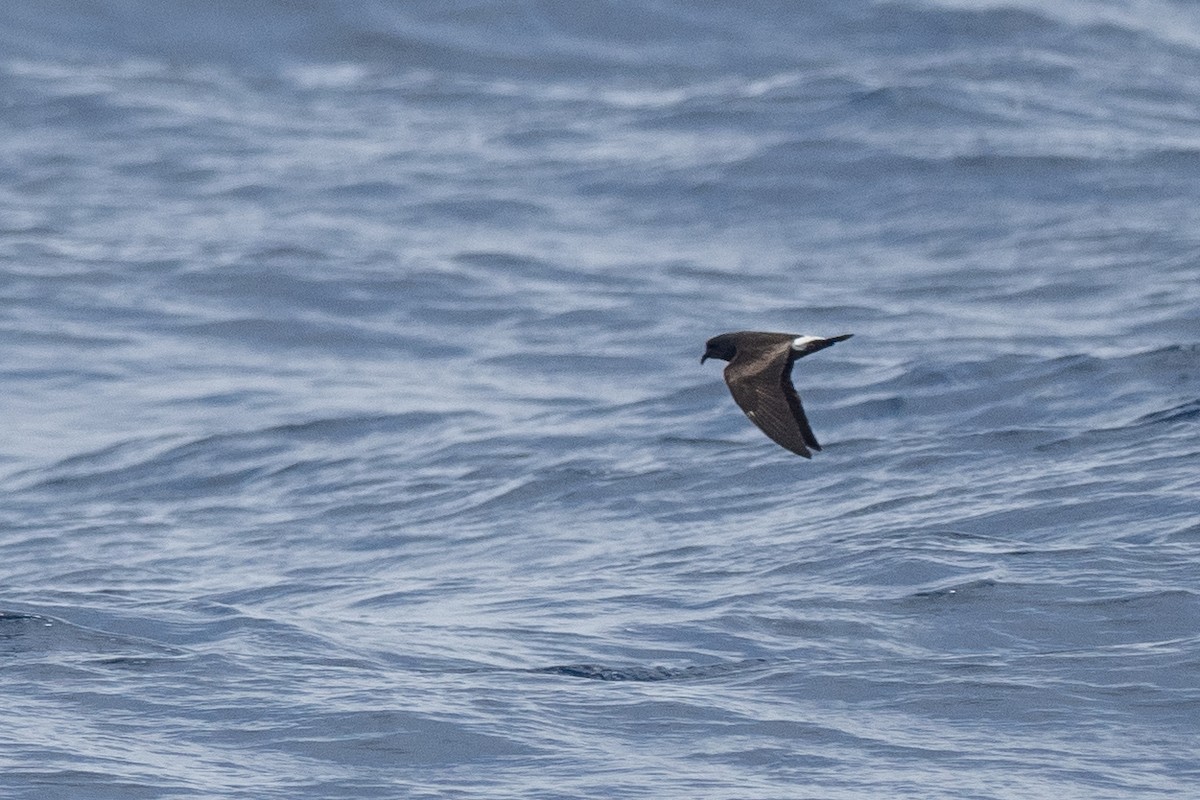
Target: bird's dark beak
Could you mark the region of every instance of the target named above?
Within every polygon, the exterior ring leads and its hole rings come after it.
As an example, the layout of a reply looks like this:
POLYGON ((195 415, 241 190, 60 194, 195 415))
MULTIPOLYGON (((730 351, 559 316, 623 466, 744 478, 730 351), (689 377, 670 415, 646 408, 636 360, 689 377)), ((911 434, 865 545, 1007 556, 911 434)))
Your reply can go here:
POLYGON ((702 357, 700 361, 701 364, 703 364, 709 356, 709 353, 706 351, 704 355, 702 357))

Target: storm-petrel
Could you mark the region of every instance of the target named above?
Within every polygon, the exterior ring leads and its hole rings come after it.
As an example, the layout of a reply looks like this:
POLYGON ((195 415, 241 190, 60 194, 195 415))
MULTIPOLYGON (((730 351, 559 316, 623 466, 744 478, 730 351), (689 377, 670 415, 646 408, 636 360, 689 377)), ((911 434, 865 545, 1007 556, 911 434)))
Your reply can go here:
POLYGON ((847 334, 826 338, 814 336, 764 332, 743 331, 722 334, 708 340, 701 364, 709 357, 729 361, 724 371, 724 378, 735 400, 750 420, 779 445, 806 458, 811 458, 811 450, 822 450, 810 427, 790 376, 793 363, 798 359, 851 337, 847 334))

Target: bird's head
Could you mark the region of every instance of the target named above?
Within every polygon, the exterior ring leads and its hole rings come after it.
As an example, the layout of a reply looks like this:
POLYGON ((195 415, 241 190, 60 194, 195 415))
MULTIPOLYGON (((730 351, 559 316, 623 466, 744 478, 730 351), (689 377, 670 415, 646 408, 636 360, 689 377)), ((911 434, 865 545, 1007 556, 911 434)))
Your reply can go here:
POLYGON ((709 358, 713 358, 728 361, 732 360, 736 354, 737 350, 732 334, 723 334, 712 338, 706 342, 706 349, 704 354, 701 359, 702 364, 709 358))

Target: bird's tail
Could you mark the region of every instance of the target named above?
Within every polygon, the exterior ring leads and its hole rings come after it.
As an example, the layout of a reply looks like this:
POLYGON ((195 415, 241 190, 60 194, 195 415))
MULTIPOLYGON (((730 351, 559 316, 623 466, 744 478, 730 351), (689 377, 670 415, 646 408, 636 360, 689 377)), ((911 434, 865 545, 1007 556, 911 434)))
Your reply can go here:
POLYGON ((836 336, 824 338, 812 338, 805 340, 796 355, 797 358, 812 354, 828 347, 838 342, 851 338, 854 334, 844 334, 836 336))

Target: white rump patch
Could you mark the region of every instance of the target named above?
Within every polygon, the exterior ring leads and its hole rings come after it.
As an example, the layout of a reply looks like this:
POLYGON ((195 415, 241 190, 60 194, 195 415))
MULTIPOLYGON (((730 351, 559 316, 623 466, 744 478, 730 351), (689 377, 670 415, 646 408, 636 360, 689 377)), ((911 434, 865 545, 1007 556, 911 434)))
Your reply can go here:
POLYGON ((814 342, 823 341, 823 337, 806 335, 795 338, 790 347, 795 350, 799 350, 814 342))

